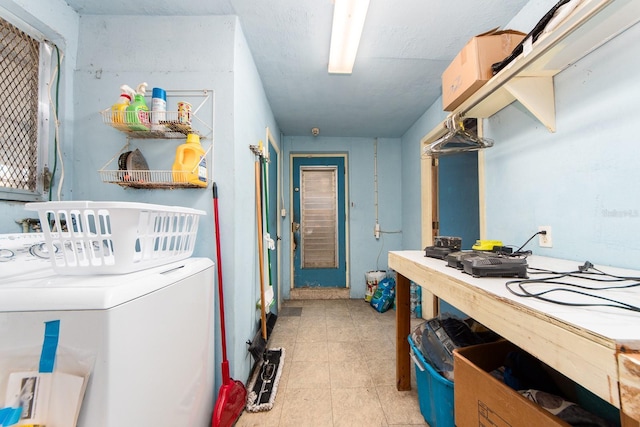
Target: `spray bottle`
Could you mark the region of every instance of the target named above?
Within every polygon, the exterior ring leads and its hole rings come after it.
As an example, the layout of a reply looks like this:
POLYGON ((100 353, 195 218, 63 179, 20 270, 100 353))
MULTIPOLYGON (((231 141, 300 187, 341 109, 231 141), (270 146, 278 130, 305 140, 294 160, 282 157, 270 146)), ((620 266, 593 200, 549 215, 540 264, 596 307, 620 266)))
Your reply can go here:
POLYGON ((205 151, 201 145, 199 135, 191 133, 187 135, 187 142, 177 147, 175 160, 172 169, 172 173, 174 182, 179 182, 188 183, 205 188, 208 184, 207 179, 208 179, 207 166, 205 151))
POLYGON ((111 114, 113 124, 124 125, 125 121, 125 110, 130 104, 135 95, 135 91, 127 85, 123 85, 119 88, 121 89, 121 93, 117 103, 113 104, 111 108, 112 116, 111 114))
POLYGON ((148 83, 144 82, 137 85, 134 101, 126 109, 126 121, 130 130, 137 131, 148 131, 150 126, 149 109, 144 98, 146 90, 147 84, 148 83))

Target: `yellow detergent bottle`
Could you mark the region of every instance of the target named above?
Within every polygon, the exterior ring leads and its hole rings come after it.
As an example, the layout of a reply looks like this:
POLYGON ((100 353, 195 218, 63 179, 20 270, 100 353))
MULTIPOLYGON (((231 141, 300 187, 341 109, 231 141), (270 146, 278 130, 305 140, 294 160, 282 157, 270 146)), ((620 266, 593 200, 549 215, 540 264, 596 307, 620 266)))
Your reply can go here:
POLYGON ((172 168, 173 182, 188 183, 202 187, 206 187, 208 183, 208 179, 206 155, 205 151, 201 145, 199 135, 191 133, 187 135, 187 142, 177 147, 175 160, 172 168))
POLYGON ((112 105, 111 110, 112 114, 111 116, 113 124, 117 126, 122 125, 122 127, 126 127, 125 112, 127 108, 130 104, 135 95, 135 91, 127 85, 120 86, 121 92, 118 102, 112 105))

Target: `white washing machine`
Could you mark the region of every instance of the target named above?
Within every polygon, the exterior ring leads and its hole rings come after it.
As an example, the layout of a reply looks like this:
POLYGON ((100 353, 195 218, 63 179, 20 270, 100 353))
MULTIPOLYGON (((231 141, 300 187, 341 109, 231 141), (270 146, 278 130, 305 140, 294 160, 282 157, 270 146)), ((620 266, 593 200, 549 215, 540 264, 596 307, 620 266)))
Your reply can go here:
MULTIPOLYGON (((93 364, 77 425, 81 427, 165 426, 210 426, 214 402, 214 274, 213 262, 207 258, 192 258, 158 267, 122 275, 66 276, 56 274, 51 268, 42 233, 0 235, 0 355, 24 354, 26 361, 43 346, 44 322, 60 320, 58 353, 70 359, 92 360, 93 364)), ((16 358, 0 357, 0 407, 4 406, 8 372, 15 369, 16 358)))

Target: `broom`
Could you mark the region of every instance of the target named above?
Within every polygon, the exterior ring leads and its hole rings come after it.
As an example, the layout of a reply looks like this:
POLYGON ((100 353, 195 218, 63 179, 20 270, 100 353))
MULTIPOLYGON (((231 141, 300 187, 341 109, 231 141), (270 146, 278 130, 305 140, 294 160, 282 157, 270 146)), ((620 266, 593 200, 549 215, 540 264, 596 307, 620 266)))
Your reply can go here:
POLYGON ((212 418, 212 427, 224 427, 231 426, 236 422, 243 410, 246 404, 246 390, 241 381, 230 378, 226 349, 226 341, 223 288, 221 258, 219 222, 218 208, 217 187, 215 181, 213 184, 213 194, 217 263, 218 285, 220 312, 221 336, 223 360, 221 366, 223 381, 219 391, 212 418))

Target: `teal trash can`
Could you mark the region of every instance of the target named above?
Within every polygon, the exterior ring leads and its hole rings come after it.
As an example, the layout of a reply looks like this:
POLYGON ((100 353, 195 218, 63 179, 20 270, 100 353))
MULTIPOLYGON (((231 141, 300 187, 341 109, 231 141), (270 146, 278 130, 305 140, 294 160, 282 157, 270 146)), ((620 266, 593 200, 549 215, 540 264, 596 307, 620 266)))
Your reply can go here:
POLYGON ((454 414, 454 389, 453 382, 445 378, 434 369, 425 359, 423 355, 409 335, 408 340, 410 344, 411 351, 411 355, 416 367, 416 377, 418 393, 419 405, 421 413, 430 427, 455 427, 454 414))

